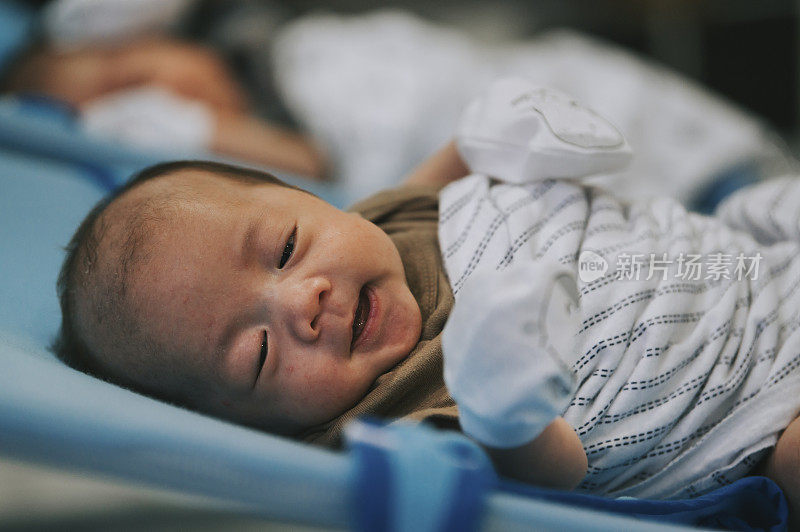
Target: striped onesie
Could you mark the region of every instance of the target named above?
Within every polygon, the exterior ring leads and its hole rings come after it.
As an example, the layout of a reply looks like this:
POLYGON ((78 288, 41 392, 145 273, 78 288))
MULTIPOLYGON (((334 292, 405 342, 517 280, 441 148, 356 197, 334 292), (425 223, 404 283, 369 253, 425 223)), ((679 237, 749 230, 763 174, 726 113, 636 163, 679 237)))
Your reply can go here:
POLYGON ((543 426, 524 405, 551 404, 578 433, 588 457, 589 472, 577 490, 618 496, 677 498, 701 494, 745 476, 776 442, 780 432, 800 413, 800 333, 800 177, 777 178, 740 190, 721 204, 713 218, 690 213, 672 199, 662 197, 628 205, 611 192, 562 178, 517 185, 500 183, 476 173, 441 190, 439 238, 446 271, 456 298, 455 309, 472 298, 468 312, 454 312, 447 326, 452 338, 475 337, 491 346, 464 354, 449 353, 445 342, 445 373, 452 396, 466 414, 491 403, 494 410, 473 424, 476 431, 502 430, 510 422, 543 426), (531 345, 503 344, 515 334, 490 300, 510 281, 505 274, 527 264, 532 268, 529 281, 531 306, 553 278, 548 272, 561 271, 569 281, 576 301, 546 331, 557 344, 558 365, 568 370, 571 385, 546 391, 536 375, 556 366, 531 345), (451 376, 460 367, 459 380, 451 376))

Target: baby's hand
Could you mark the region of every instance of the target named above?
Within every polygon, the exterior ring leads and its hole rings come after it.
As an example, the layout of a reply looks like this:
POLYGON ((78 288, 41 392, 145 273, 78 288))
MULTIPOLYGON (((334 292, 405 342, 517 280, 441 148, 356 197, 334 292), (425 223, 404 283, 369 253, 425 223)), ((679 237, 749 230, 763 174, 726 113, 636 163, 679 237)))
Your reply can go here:
POLYGON ((60 52, 47 48, 38 48, 30 51, 18 60, 4 80, 3 90, 13 92, 30 92, 43 94, 77 107, 81 106, 102 95, 125 86, 131 82, 118 76, 111 51, 104 49, 85 49, 66 52, 60 52))
POLYGON ((500 475, 531 484, 552 488, 569 490, 575 488, 587 474, 588 459, 577 433, 562 417, 557 417, 533 440, 521 446, 510 448, 500 448, 484 447, 500 475))
POLYGON ((620 170, 631 160, 631 150, 623 136, 615 127, 592 110, 582 106, 567 95, 556 90, 538 87, 522 79, 506 78, 493 83, 485 93, 471 102, 462 115, 456 136, 459 152, 471 170, 506 182, 521 183, 550 178, 574 178, 620 170))
POLYGON ((121 77, 139 84, 153 84, 162 86, 190 99, 202 101, 216 111, 243 112, 247 106, 246 98, 242 89, 238 84, 221 58, 211 50, 196 44, 165 38, 137 41, 117 51, 115 68, 119 71, 121 77))
POLYGON ((534 439, 568 406, 577 386, 576 378, 565 362, 574 350, 574 335, 578 327, 576 281, 566 268, 557 264, 522 261, 501 270, 490 269, 476 270, 462 287, 442 335, 445 383, 451 395, 458 405, 460 422, 464 432, 483 444, 492 447, 508 447, 522 445, 534 439))

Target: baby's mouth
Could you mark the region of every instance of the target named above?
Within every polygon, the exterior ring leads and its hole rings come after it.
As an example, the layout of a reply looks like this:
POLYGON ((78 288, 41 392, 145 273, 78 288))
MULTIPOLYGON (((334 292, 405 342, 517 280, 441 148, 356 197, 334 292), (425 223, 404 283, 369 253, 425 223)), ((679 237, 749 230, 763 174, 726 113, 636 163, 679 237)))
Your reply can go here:
POLYGON ((351 352, 358 339, 363 331, 369 316, 370 307, 369 298, 366 293, 366 286, 360 290, 358 301, 358 304, 354 314, 354 318, 352 326, 351 352))

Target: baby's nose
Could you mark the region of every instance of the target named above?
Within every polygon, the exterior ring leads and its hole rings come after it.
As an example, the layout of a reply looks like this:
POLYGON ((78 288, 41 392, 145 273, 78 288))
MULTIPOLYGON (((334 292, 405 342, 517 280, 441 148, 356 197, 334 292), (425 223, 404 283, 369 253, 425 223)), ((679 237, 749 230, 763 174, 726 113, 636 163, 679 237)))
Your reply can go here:
POLYGON ((320 333, 319 319, 326 299, 330 293, 330 284, 324 277, 312 277, 297 283, 294 288, 287 294, 288 298, 287 307, 289 311, 289 320, 296 336, 305 342, 313 342, 319 337, 320 333))

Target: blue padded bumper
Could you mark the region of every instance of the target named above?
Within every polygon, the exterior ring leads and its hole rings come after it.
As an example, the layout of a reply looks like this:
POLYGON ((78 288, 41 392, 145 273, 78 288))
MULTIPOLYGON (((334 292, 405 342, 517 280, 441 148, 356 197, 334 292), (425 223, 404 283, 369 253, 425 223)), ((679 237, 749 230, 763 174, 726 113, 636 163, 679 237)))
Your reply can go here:
MULTIPOLYGON (((360 421, 348 426, 346 434, 353 461, 354 475, 352 493, 355 524, 358 531, 384 530, 394 532, 433 532, 478 530, 485 523, 491 494, 512 494, 535 500, 569 505, 577 517, 581 512, 602 511, 592 519, 584 515, 586 529, 601 530, 616 526, 644 530, 668 525, 672 530, 685 526, 732 530, 780 532, 787 529, 788 507, 781 490, 769 479, 762 477, 748 477, 695 499, 670 500, 615 499, 534 487, 507 481, 499 482, 485 453, 477 445, 458 433, 436 431, 428 427, 401 424, 385 425, 369 421, 360 421), (627 525, 607 521, 609 513, 628 517, 627 525)), ((565 529, 570 528, 567 522, 561 522, 565 529)))

